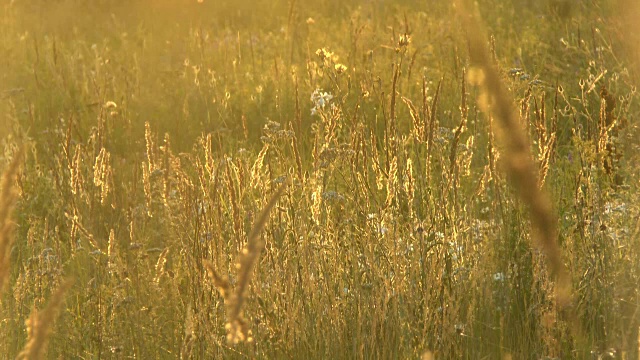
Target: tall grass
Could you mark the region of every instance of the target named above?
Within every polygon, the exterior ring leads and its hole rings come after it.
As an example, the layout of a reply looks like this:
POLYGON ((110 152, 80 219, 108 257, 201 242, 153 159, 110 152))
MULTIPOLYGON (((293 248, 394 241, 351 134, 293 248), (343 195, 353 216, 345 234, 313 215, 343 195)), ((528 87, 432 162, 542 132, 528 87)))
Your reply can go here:
POLYGON ((7 270, 0 302, 0 353, 7 357, 78 358, 577 358, 638 358, 638 296, 640 244, 636 85, 637 73, 631 38, 613 3, 573 2, 478 1, 477 9, 443 2, 258 2, 61 2, 4 3, 0 9, 0 96, 2 165, 0 263, 7 270), (26 149, 22 158, 15 156, 19 143, 26 149))

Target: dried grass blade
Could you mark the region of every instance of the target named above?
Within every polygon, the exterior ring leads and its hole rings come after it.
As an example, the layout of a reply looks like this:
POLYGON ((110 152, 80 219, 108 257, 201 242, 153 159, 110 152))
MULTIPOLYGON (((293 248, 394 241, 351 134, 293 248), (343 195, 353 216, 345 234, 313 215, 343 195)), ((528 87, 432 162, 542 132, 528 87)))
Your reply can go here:
POLYGON ((26 345, 15 359, 42 359, 44 357, 49 336, 53 330, 53 323, 56 319, 57 315, 63 304, 64 296, 67 291, 72 285, 74 281, 68 280, 61 285, 52 296, 46 308, 38 312, 34 310, 29 318, 26 322, 28 337, 26 345))
POLYGON ((20 149, 15 155, 11 162, 5 170, 0 183, 0 295, 2 292, 8 279, 10 271, 10 254, 14 239, 13 234, 14 225, 11 219, 13 208, 18 197, 14 189, 14 182, 19 170, 24 154, 24 149, 20 149))
POLYGON ((227 321, 226 325, 227 333, 227 340, 231 343, 237 343, 241 341, 252 341, 251 332, 248 328, 245 320, 242 315, 242 307, 245 301, 245 297, 251 278, 254 268, 265 245, 264 241, 261 240, 260 235, 268 220, 270 212, 286 188, 286 184, 283 184, 275 193, 260 213, 249 235, 246 248, 242 251, 238 265, 237 286, 232 290, 228 281, 217 273, 212 263, 208 261, 203 262, 206 269, 212 282, 223 298, 227 309, 227 321))
POLYGON ((237 286, 235 290, 235 294, 236 300, 233 305, 229 315, 231 321, 239 316, 244 300, 244 296, 252 275, 253 270, 262 251, 265 245, 264 241, 260 240, 260 234, 266 224, 271 210, 275 205, 285 189, 286 185, 282 185, 271 198, 258 217, 248 237, 247 246, 241 255, 239 263, 240 267, 239 269, 237 286))
POLYGON ((492 62, 486 44, 486 37, 479 20, 472 7, 465 0, 457 0, 455 4, 461 16, 468 38, 470 55, 472 63, 484 72, 484 85, 489 99, 492 99, 491 110, 503 130, 497 134, 506 146, 507 150, 504 156, 506 168, 519 195, 529 207, 532 223, 537 232, 541 249, 545 253, 549 267, 556 280, 556 295, 559 306, 565 308, 571 304, 571 290, 570 277, 567 270, 562 261, 560 250, 556 242, 557 235, 556 220, 553 213, 551 201, 547 193, 540 189, 537 171, 530 150, 528 138, 519 121, 516 117, 512 99, 504 87, 499 74, 492 62))

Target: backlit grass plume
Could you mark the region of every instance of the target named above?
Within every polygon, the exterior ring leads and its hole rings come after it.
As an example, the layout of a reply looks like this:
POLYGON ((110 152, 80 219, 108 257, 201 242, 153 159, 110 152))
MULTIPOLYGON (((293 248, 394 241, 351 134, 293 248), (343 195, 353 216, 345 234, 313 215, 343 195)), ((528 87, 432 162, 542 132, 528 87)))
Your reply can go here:
POLYGON ((561 258, 561 252, 556 242, 557 236, 556 219, 552 209, 552 203, 547 193, 540 188, 540 182, 537 168, 530 152, 529 140, 515 112, 512 99, 502 82, 499 73, 492 61, 486 45, 487 41, 478 18, 465 1, 457 0, 456 4, 468 37, 471 63, 479 69, 474 80, 481 88, 480 105, 486 108, 497 119, 499 126, 498 137, 506 148, 503 157, 507 173, 512 179, 512 183, 520 196, 529 207, 532 223, 537 233, 541 248, 545 254, 550 268, 556 279, 556 293, 558 302, 561 307, 567 307, 570 302, 570 278, 561 258))
POLYGON ((62 307, 65 293, 72 285, 72 281, 65 281, 53 294, 46 308, 40 311, 33 310, 30 316, 26 321, 28 338, 25 346, 15 359, 26 359, 31 360, 44 358, 48 339, 53 330, 53 323, 56 318, 59 311, 62 307))
POLYGON ((282 185, 276 192, 263 209, 255 223, 248 237, 247 244, 240 255, 240 259, 237 265, 238 270, 237 283, 235 289, 231 289, 229 282, 216 272, 212 263, 205 261, 204 264, 207 270, 211 280, 223 297, 227 311, 227 321, 225 326, 227 330, 227 340, 231 343, 236 343, 244 341, 253 341, 250 331, 242 314, 242 306, 246 298, 246 294, 251 278, 253 270, 265 245, 264 241, 260 238, 260 234, 268 219, 270 212, 285 189, 286 185, 282 185))
POLYGON ((22 162, 23 154, 23 150, 15 154, 13 159, 4 172, 0 184, 0 292, 1 294, 8 280, 10 269, 10 255, 14 240, 13 235, 14 224, 11 218, 14 206, 18 196, 14 188, 14 182, 22 162))

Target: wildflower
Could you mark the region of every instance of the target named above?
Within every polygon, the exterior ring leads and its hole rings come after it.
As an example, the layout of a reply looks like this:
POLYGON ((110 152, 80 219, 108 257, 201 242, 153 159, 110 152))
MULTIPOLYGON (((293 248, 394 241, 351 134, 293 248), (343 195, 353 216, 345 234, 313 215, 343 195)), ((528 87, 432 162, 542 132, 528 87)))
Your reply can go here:
POLYGON ((103 106, 103 108, 108 109, 112 108, 116 108, 118 107, 116 103, 112 101, 107 101, 103 106))
POLYGON ((329 191, 323 192, 321 195, 323 200, 330 202, 339 202, 344 200, 344 196, 343 196, 335 191, 329 191))
POLYGON ((493 279, 494 281, 498 281, 500 282, 504 281, 505 277, 504 273, 500 272, 493 274, 493 279))
POLYGON ((333 98, 333 95, 329 93, 321 91, 320 89, 316 89, 311 95, 310 99, 313 103, 313 107, 311 110, 311 114, 314 115, 320 110, 323 110, 327 104, 329 104, 333 98))
POLYGON ((318 49, 315 53, 322 62, 329 61, 333 59, 334 54, 325 48, 320 48, 322 49, 318 49))
POLYGON ((609 215, 615 212, 624 214, 627 210, 627 205, 624 203, 616 203, 607 202, 604 206, 604 213, 605 215, 609 215))
POLYGON ((264 127, 265 132, 267 132, 271 133, 277 131, 281 128, 281 124, 277 122, 270 120, 268 120, 264 127))
POLYGON ((339 63, 338 64, 334 64, 336 65, 334 66, 337 73, 340 74, 346 71, 347 69, 348 68, 344 65, 339 63))
POLYGON ((398 47, 402 48, 407 46, 411 43, 411 39, 410 35, 405 33, 406 34, 401 34, 399 37, 398 43, 398 47))
POLYGON ((519 68, 513 68, 509 70, 509 75, 515 78, 517 76, 522 75, 525 73, 523 69, 519 68))
POLYGON ((274 184, 279 185, 285 183, 287 177, 285 174, 274 179, 273 182, 274 184))

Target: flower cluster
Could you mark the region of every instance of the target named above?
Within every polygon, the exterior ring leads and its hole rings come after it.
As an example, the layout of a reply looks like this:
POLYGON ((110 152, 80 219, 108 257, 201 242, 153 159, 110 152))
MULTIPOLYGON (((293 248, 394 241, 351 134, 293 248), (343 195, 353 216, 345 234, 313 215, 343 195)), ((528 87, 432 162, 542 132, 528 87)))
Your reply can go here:
POLYGON ((337 58, 334 54, 334 53, 325 48, 322 48, 317 50, 315 54, 316 54, 322 63, 328 63, 337 60, 337 58))
POLYGON ((285 139, 286 140, 290 139, 294 136, 294 132, 290 130, 285 130, 281 129, 281 124, 270 120, 263 126, 263 136, 261 136, 262 143, 272 143, 277 140, 285 139))
POLYGON ((401 34, 399 37, 398 44, 398 48, 400 48, 407 47, 411 42, 411 37, 409 34, 405 33, 406 34, 401 34))
POLYGON ((311 95, 310 99, 313 104, 311 111, 311 115, 316 115, 319 110, 324 110, 325 106, 329 104, 333 98, 332 94, 324 92, 320 89, 316 89, 311 95))
POLYGON ((336 74, 342 74, 348 70, 347 66, 338 62, 339 57, 332 52, 325 48, 320 48, 315 53, 319 60, 318 66, 321 68, 333 68, 336 74))

